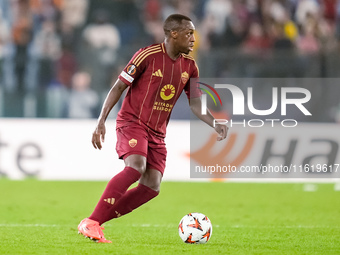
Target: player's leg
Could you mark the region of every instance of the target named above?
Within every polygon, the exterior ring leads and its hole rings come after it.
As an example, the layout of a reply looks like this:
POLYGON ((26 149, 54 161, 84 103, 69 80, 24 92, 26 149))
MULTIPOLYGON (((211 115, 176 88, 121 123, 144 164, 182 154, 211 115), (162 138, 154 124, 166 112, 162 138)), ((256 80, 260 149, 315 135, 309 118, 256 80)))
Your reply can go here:
POLYGON ((149 167, 141 177, 139 183, 140 184, 149 188, 158 193, 160 192, 160 186, 162 179, 163 176, 161 171, 154 169, 150 168, 149 167))
POLYGON ((134 169, 138 171, 141 175, 145 172, 147 164, 147 160, 145 156, 140 155, 136 154, 131 154, 133 155, 129 155, 125 157, 124 158, 124 162, 126 167, 129 167, 134 169))
POLYGON ((149 201, 158 195, 160 190, 160 186, 165 167, 166 157, 167 153, 164 141, 163 139, 156 138, 149 135, 149 144, 147 158, 147 168, 140 179, 138 186, 134 188, 127 191, 116 204, 112 207, 110 216, 107 221, 111 219, 119 217, 128 213, 132 211, 145 203, 149 201))
POLYGON ((154 198, 159 194, 160 188, 160 184, 162 179, 162 175, 160 171, 153 169, 147 169, 140 179, 138 186, 131 189, 127 191, 113 207, 112 207, 110 216, 105 220, 108 221, 112 219, 120 217, 131 212, 142 205, 154 198))
POLYGON ((105 189, 98 203, 90 217, 83 220, 78 227, 79 232, 88 237, 95 239, 104 239, 101 226, 100 225, 109 217, 111 209, 116 202, 117 202, 130 186, 140 178, 146 169, 146 159, 148 143, 144 129, 128 128, 123 130, 117 130, 117 150, 119 157, 124 159, 126 165, 124 169, 110 180, 105 189))
POLYGON ((89 219, 99 222, 99 225, 102 225, 110 215, 110 211, 113 205, 119 201, 122 196, 133 183, 140 179, 141 175, 145 172, 146 166, 146 157, 139 155, 128 155, 124 160, 125 164, 125 168, 119 173, 112 178, 107 185, 97 205, 94 210, 89 219))
POLYGON ((100 227, 103 223, 112 218, 111 216, 112 207, 119 201, 122 196, 132 184, 138 180, 145 171, 146 165, 146 157, 139 155, 129 155, 125 160, 126 167, 119 173, 112 178, 108 183, 100 199, 90 217, 85 219, 79 224, 78 229, 79 233, 83 234, 84 236, 104 242, 106 240, 102 231, 103 227, 100 227))
POLYGON ((152 199, 158 195, 160 191, 160 186, 165 169, 167 152, 165 144, 163 139, 149 134, 148 137, 147 167, 146 171, 142 175, 140 179, 137 187, 126 192, 122 198, 118 201, 115 207, 114 217, 118 217, 130 212, 145 203, 152 199))

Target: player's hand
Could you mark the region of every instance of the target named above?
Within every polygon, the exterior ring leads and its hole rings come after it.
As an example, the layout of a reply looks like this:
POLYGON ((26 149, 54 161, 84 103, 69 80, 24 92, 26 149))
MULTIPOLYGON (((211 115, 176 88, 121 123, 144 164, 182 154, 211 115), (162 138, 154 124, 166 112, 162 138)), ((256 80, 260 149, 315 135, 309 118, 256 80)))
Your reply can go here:
POLYGON ((220 124, 216 124, 214 130, 215 128, 215 131, 220 135, 217 137, 217 141, 221 141, 225 139, 227 137, 228 129, 229 129, 226 125, 220 124))
POLYGON ((104 142, 105 138, 106 128, 104 123, 98 123, 98 124, 95 130, 92 135, 92 143, 95 149, 97 149, 101 150, 102 146, 102 142, 104 142))

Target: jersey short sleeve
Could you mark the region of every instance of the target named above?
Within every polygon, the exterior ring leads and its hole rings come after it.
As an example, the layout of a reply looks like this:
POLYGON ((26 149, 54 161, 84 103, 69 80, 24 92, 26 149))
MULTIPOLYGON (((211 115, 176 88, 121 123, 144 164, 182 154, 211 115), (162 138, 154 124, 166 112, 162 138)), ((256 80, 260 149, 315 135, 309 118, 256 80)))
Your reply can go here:
POLYGON ((126 85, 131 86, 134 81, 143 73, 148 65, 148 57, 156 53, 160 53, 163 51, 162 48, 161 44, 153 44, 153 45, 143 48, 136 52, 119 76, 119 79, 123 81, 126 85))
POLYGON ((131 86, 134 80, 138 78, 143 71, 145 66, 144 67, 143 62, 140 63, 138 58, 143 50, 144 49, 141 49, 134 54, 134 55, 120 74, 118 78, 126 84, 126 85, 131 86))
POLYGON ((202 91, 199 88, 199 82, 198 84, 199 78, 199 70, 195 61, 195 60, 192 59, 193 63, 191 66, 192 66, 192 72, 190 78, 185 87, 184 90, 186 94, 188 99, 192 98, 196 98, 201 96, 202 95, 202 91))

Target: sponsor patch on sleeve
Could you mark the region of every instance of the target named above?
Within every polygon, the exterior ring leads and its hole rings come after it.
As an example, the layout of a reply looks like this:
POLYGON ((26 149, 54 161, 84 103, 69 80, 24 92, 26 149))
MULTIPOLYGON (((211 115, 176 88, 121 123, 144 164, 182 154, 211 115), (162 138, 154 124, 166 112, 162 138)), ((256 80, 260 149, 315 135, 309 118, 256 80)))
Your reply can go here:
POLYGON ((124 71, 122 71, 120 75, 126 80, 131 83, 134 81, 134 78, 132 77, 124 71))
POLYGON ((130 75, 134 75, 136 72, 136 66, 132 64, 130 64, 126 69, 128 74, 130 75))

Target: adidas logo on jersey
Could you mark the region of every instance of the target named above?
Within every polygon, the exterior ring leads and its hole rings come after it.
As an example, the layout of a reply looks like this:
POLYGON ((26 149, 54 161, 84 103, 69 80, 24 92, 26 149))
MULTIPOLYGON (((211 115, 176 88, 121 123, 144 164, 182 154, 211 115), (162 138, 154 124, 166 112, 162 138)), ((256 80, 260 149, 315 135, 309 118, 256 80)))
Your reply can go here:
POLYGON ((152 74, 153 76, 162 77, 163 77, 162 73, 160 69, 157 70, 157 71, 152 74))

